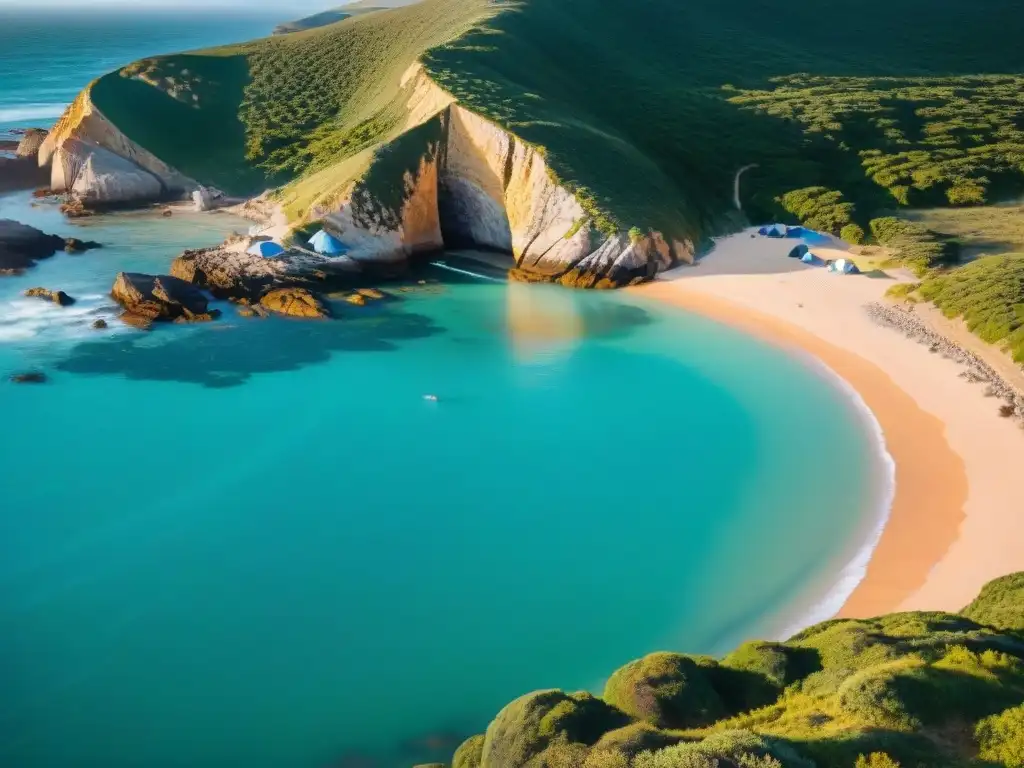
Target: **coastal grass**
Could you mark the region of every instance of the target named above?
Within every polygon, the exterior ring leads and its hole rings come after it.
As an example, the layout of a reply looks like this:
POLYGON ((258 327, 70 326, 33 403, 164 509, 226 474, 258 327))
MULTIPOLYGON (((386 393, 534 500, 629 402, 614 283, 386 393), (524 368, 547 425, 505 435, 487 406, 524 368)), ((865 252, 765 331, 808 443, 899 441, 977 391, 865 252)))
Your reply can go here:
MULTIPOLYGON (((878 209, 930 201, 967 206, 1024 189, 1019 159, 1023 20, 1009 0, 983 0, 968 7, 956 0, 908 0, 899 4, 868 0, 853 14, 843 3, 800 0, 782 5, 749 0, 728 6, 706 0, 684 3, 638 0, 626 12, 619 0, 425 0, 412 6, 354 16, 339 23, 226 48, 151 59, 102 78, 94 87, 94 101, 128 136, 185 173, 241 194, 313 176, 395 138, 402 128, 399 80, 410 65, 420 60, 432 78, 466 106, 516 134, 540 152, 557 180, 575 193, 594 226, 607 233, 654 230, 695 241, 737 225, 731 202, 733 175, 743 164, 758 163, 744 180, 744 211, 753 218, 792 216, 782 201, 796 190, 824 189, 811 219, 853 242, 864 238, 878 209)), ((329 174, 333 187, 343 187, 356 163, 329 174)), ((292 206, 297 215, 309 208, 308 200, 292 206)))
POLYGON ((984 255, 994 255, 1024 251, 1024 204, 1009 204, 974 207, 940 208, 900 211, 900 216, 936 232, 944 233, 956 239, 960 243, 961 259, 969 259, 984 255))
POLYGON ((921 283, 919 293, 925 300, 932 301, 948 318, 962 317, 971 331, 988 343, 1003 345, 1016 362, 1024 363, 1024 253, 983 257, 956 269, 929 275, 921 283))
POLYGON ((867 620, 830 620, 809 628, 783 643, 747 643, 721 660, 675 653, 655 653, 626 665, 610 676, 601 701, 589 695, 544 691, 521 697, 500 712, 484 734, 472 737, 455 754, 458 768, 524 768, 529 765, 574 768, 906 768, 988 768, 1020 766, 1024 751, 1024 638, 1018 630, 1024 626, 1024 574, 1016 574, 989 584, 962 615, 937 612, 898 613, 867 620))

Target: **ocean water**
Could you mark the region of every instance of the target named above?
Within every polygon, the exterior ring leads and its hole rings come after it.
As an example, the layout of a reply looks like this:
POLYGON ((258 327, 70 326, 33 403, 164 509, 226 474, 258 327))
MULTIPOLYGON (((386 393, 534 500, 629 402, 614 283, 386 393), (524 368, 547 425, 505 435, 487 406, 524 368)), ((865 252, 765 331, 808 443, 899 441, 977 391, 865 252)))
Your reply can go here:
POLYGON ((49 128, 82 88, 93 79, 145 56, 189 50, 251 39, 268 35, 276 24, 288 17, 288 9, 254 11, 177 13, 157 10, 138 12, 55 9, 33 12, 27 9, 32 3, 19 3, 17 8, 0 7, 0 139, 9 138, 11 129, 31 127, 49 128))
MULTIPOLYGON (((536 688, 596 689, 616 666, 652 650, 722 653, 743 639, 770 635, 835 607, 834 585, 875 528, 883 467, 871 426, 828 377, 788 355, 708 320, 631 296, 512 284, 430 269, 387 301, 360 308, 340 303, 333 322, 242 319, 226 304, 217 323, 141 332, 121 326, 107 294, 118 270, 162 272, 181 249, 214 243, 249 224, 223 214, 116 214, 73 222, 20 194, 0 197, 0 214, 61 235, 101 241, 105 248, 79 255, 59 254, 19 277, 0 278, 0 763, 23 768, 395 768, 447 758, 460 739, 481 729, 506 701, 536 688), (63 289, 80 301, 68 309, 21 296, 32 285, 63 289), (46 385, 13 385, 10 373, 44 370, 46 385), (97 316, 111 323, 105 332, 90 328, 97 316)), ((45 49, 0 41, 0 111, 65 103, 87 78, 141 55, 248 36, 239 22, 212 29, 182 18, 141 30, 89 36, 45 49), (23 74, 30 50, 55 85, 46 93, 23 74)))
POLYGON ((839 390, 785 354, 710 321, 631 297, 480 280, 429 270, 430 283, 366 308, 339 305, 332 322, 241 319, 227 303, 218 323, 141 332, 117 326, 106 293, 118 269, 159 272, 181 248, 216 240, 240 223, 224 215, 111 215, 76 225, 18 195, 0 199, 0 212, 56 233, 100 240, 108 247, 77 256, 59 254, 23 276, 0 281, 0 374, 43 369, 51 383, 32 387, 1 382, 0 519, 0 764, 32 768, 67 766, 189 768, 375 765, 390 768, 447 757, 456 740, 478 730, 511 697, 539 687, 596 688, 614 667, 653 649, 723 652, 738 641, 778 630, 780 618, 806 616, 869 533, 877 456, 869 429, 839 390), (67 310, 19 294, 33 284, 62 288, 82 301, 67 310), (88 327, 97 315, 112 320, 108 332, 88 327))

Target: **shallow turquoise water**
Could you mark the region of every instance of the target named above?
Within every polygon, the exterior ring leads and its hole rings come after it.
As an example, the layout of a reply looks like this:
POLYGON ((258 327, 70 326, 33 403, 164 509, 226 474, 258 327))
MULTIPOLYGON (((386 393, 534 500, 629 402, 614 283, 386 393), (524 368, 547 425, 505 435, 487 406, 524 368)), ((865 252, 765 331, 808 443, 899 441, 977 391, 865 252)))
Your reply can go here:
POLYGON ((863 537, 875 458, 867 430, 839 393, 789 356, 712 322, 632 297, 482 281, 445 282, 367 308, 341 307, 337 322, 256 321, 233 316, 203 327, 95 332, 88 327, 118 269, 161 271, 181 248, 215 241, 238 223, 224 216, 98 216, 85 232, 19 197, 0 199, 0 215, 116 245, 79 256, 57 255, 23 277, 0 280, 0 489, 0 764, 31 768, 77 765, 110 768, 268 768, 355 765, 359 755, 384 768, 449 757, 454 740, 479 730, 509 698, 538 687, 592 688, 624 661, 659 648, 713 653, 778 626, 777 617, 816 601, 863 537), (90 298, 64 310, 18 296, 36 283, 90 298), (47 386, 8 385, 7 373, 36 367, 52 376, 47 386))

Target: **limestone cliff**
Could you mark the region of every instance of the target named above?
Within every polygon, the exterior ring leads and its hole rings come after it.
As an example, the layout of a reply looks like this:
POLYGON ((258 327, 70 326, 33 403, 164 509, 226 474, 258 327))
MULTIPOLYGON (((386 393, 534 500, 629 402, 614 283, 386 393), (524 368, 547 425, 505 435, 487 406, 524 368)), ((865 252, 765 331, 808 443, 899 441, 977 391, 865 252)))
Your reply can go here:
POLYGON ((161 198, 182 197, 200 186, 196 182, 180 173, 128 138, 95 107, 90 97, 90 87, 86 87, 68 108, 39 148, 38 161, 41 167, 49 166, 51 170, 51 188, 57 192, 72 192, 86 201, 101 204, 118 204, 150 201, 161 198))
POLYGON ((573 193, 559 183, 541 154, 521 139, 459 105, 415 66, 403 79, 407 95, 405 133, 376 152, 366 171, 340 201, 313 207, 308 218, 322 219, 351 249, 347 255, 358 261, 395 261, 444 247, 475 247, 509 253, 512 272, 519 279, 553 281, 588 287, 611 287, 650 277, 673 264, 692 261, 693 243, 667 240, 658 232, 603 232, 597 228, 573 193))

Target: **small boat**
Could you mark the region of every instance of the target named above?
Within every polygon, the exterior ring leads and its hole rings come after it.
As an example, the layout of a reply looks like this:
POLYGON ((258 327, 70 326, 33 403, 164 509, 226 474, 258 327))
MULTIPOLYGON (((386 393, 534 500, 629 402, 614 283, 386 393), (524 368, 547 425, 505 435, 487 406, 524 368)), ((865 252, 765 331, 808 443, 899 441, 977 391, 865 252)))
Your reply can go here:
POLYGON ((429 401, 436 402, 440 399, 435 395, 431 394, 425 394, 424 396, 423 394, 423 399, 429 401))

